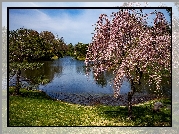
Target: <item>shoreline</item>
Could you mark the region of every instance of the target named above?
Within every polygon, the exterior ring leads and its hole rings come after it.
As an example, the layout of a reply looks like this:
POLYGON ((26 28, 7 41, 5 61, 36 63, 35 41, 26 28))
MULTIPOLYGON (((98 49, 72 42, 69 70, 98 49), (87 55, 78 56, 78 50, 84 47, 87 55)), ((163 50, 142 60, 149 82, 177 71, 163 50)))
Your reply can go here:
MULTIPOLYGON (((119 97, 115 99, 113 95, 85 95, 69 93, 56 92, 52 93, 52 92, 47 93, 42 90, 40 90, 50 97, 55 100, 60 101, 66 102, 74 104, 78 104, 87 106, 98 105, 116 106, 126 106, 128 105, 127 100, 127 95, 119 95, 119 97)), ((143 103, 147 101, 153 100, 157 99, 157 96, 153 95, 136 95, 134 94, 132 98, 132 105, 143 103)))

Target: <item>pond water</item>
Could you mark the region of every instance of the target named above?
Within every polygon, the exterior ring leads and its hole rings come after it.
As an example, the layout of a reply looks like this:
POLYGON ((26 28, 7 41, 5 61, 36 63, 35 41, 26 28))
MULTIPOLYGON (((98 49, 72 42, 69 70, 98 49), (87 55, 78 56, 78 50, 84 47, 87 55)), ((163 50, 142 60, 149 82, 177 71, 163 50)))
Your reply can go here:
MULTIPOLYGON (((104 94, 113 95, 112 80, 111 82, 112 75, 113 77, 112 72, 108 72, 103 75, 98 81, 95 81, 91 70, 89 76, 86 76, 85 70, 85 66, 84 61, 80 61, 73 58, 69 56, 67 56, 54 61, 46 61, 42 62, 44 63, 43 67, 37 70, 32 71, 28 70, 22 72, 22 76, 27 77, 25 78, 37 79, 39 76, 44 79, 48 80, 50 81, 46 84, 41 84, 37 87, 41 90, 47 91, 47 89, 49 93, 51 91, 56 92, 72 93, 79 94, 92 94, 90 95, 97 94, 104 94)), ((130 88, 129 82, 125 81, 122 86, 121 90, 121 94, 129 92, 130 88)))
MULTIPOLYGON (((93 74, 91 70, 89 76, 86 76, 85 70, 85 66, 84 61, 79 61, 69 56, 67 56, 54 61, 43 61, 44 65, 39 69, 31 71, 31 70, 22 71, 22 76, 26 78, 30 79, 30 81, 37 84, 39 90, 42 90, 49 94, 52 93, 67 93, 80 94, 101 95, 113 95, 113 84, 112 80, 113 76, 112 72, 106 72, 102 75, 98 81, 94 80, 93 74)), ((154 85, 148 86, 146 85, 148 84, 146 80, 143 80, 142 86, 138 92, 140 92, 144 94, 149 94, 154 93, 156 92, 150 91, 151 87, 155 89, 154 85)), ((128 81, 124 81, 121 88, 120 93, 121 95, 124 94, 128 93, 130 90, 130 84, 128 81)), ((164 84, 162 87, 160 92, 162 92, 165 94, 170 95, 171 93, 171 88, 170 84, 166 85, 164 84)))

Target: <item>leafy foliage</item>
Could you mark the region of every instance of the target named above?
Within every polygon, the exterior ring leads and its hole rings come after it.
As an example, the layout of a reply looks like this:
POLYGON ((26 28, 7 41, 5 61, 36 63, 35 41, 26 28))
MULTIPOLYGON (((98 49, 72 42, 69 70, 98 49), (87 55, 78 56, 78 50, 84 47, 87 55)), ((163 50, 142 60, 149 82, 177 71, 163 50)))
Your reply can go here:
POLYGON ((53 33, 47 31, 43 31, 39 34, 37 31, 30 29, 21 28, 14 31, 14 30, 9 32, 9 58, 10 62, 16 61, 17 62, 29 61, 40 60, 38 59, 44 60, 48 60, 52 58, 54 56, 62 56, 59 52, 64 50, 66 45, 64 42, 63 38, 59 39, 60 38, 54 36, 53 33))
POLYGON ((74 46, 75 53, 75 57, 77 57, 82 58, 86 56, 88 44, 85 44, 78 42, 79 43, 74 46))
MULTIPOLYGON (((35 62, 33 61, 44 60, 49 60, 63 56, 63 53, 60 52, 66 50, 66 45, 64 42, 63 38, 58 39, 60 38, 54 36, 53 33, 47 31, 43 31, 40 33, 32 29, 20 28, 20 29, 9 31, 9 71, 10 77, 14 75, 16 73, 17 75, 16 92, 19 93, 19 91, 21 83, 20 79, 22 70, 35 70, 41 67, 44 64, 35 62)), ((39 82, 40 82, 40 78, 38 76, 35 80, 39 82)), ((36 82, 34 83, 37 84, 36 82)))
POLYGON ((66 55, 69 56, 74 56, 74 45, 73 47, 72 43, 71 43, 67 45, 67 50, 66 55))

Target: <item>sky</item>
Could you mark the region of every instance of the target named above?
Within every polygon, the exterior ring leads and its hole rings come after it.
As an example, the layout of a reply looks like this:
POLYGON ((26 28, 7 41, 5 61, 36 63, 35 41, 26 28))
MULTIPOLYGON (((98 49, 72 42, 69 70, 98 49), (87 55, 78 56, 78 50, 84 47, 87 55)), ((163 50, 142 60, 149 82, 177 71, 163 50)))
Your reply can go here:
MULTIPOLYGON (((22 27, 35 30, 39 32, 44 31, 48 31, 52 32, 56 37, 57 34, 59 38, 63 36, 65 43, 69 44, 70 42, 74 45, 78 43, 78 42, 87 43, 91 43, 92 36, 91 32, 93 34, 95 26, 91 26, 96 23, 100 14, 103 13, 108 15, 109 17, 112 12, 116 12, 119 10, 117 9, 11 9, 9 12, 9 28, 10 30, 14 30, 18 29, 22 27)), ((98 2, 94 4, 94 2, 75 2, 77 3, 69 2, 50 2, 52 3, 46 2, 21 2, 15 3, 3 2, 2 5, 2 14, 3 12, 2 26, 7 26, 7 7, 88 7, 92 6, 101 7, 109 7, 122 6, 123 2, 98 2)), ((167 20, 169 20, 169 16, 165 10, 159 10, 165 14, 167 20)), ((156 8, 157 4, 156 3, 152 3, 148 6, 155 6, 156 8)), ((168 4, 167 2, 167 6, 171 6, 168 4)), ((148 12, 150 11, 145 11, 148 12)))

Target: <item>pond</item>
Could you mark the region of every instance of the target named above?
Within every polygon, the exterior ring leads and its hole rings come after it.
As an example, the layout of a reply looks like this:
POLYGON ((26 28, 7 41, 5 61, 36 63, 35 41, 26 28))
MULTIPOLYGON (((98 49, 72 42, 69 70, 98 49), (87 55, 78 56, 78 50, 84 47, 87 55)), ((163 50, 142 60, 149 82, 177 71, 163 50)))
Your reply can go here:
MULTIPOLYGON (((37 70, 33 70, 33 71, 30 70, 22 71, 22 76, 30 79, 35 82, 35 79, 36 81, 38 77, 40 77, 45 80, 49 80, 50 81, 45 84, 41 84, 37 87, 41 90, 46 90, 56 92, 72 93, 79 94, 92 94, 90 95, 97 94, 104 94, 113 95, 112 81, 111 81, 113 76, 112 72, 106 72, 103 76, 102 75, 98 81, 94 80, 94 78, 91 70, 89 76, 86 76, 85 69, 86 71, 84 61, 80 61, 75 59, 74 58, 69 56, 64 56, 66 57, 53 61, 46 61, 42 62, 44 63, 43 67, 37 70)), ((125 81, 122 86, 121 90, 121 94, 129 92, 130 88, 129 82, 125 81)))
MULTIPOLYGON (((60 95, 69 94, 91 96, 107 96, 105 95, 113 96, 113 82, 112 80, 113 76, 112 71, 104 72, 106 73, 102 74, 98 80, 95 80, 91 69, 90 73, 87 77, 85 71, 86 70, 85 66, 84 61, 80 61, 75 59, 74 58, 69 56, 64 56, 66 57, 53 61, 43 61, 44 65, 39 69, 35 70, 30 70, 22 71, 22 77, 30 79, 31 82, 36 83, 37 83, 38 87, 38 89, 43 91, 53 98, 57 98, 56 99, 60 98, 60 95)), ((143 83, 141 88, 139 88, 138 93, 141 93, 146 95, 153 94, 157 94, 152 91, 151 92, 150 87, 155 88, 154 85, 148 86, 147 87, 147 82, 143 80, 143 83)), ((123 95, 127 94, 130 90, 130 84, 128 81, 124 81, 120 90, 120 94, 123 95)), ((170 95, 171 93, 169 89, 171 88, 170 84, 163 86, 161 91, 159 91, 165 94, 170 95)))

